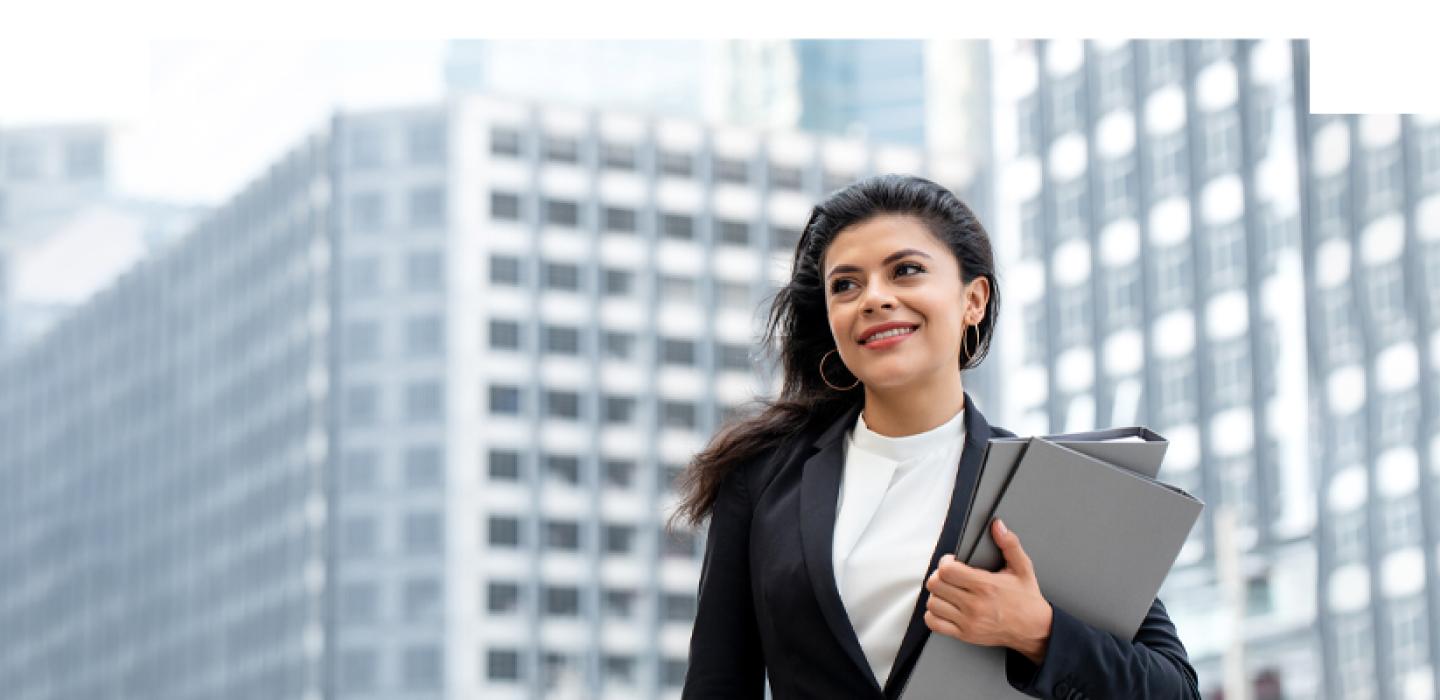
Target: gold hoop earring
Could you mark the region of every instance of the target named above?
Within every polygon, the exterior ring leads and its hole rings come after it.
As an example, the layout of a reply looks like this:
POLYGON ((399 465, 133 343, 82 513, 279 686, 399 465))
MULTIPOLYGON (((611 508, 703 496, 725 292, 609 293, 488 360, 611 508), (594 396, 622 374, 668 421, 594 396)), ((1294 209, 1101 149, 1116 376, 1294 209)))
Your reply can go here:
POLYGON ((962 333, 962 347, 961 349, 964 354, 961 366, 963 368, 973 359, 974 353, 978 351, 980 343, 980 332, 977 324, 968 325, 962 333), (970 350, 968 341, 970 328, 974 328, 976 331, 975 335, 977 340, 976 341, 974 350, 970 350))
POLYGON ((824 383, 835 391, 846 391, 855 388, 860 382, 857 377, 854 384, 847 387, 839 387, 830 382, 826 377, 823 370, 824 363, 830 354, 838 352, 838 349, 832 349, 823 356, 819 364, 819 373, 824 383))

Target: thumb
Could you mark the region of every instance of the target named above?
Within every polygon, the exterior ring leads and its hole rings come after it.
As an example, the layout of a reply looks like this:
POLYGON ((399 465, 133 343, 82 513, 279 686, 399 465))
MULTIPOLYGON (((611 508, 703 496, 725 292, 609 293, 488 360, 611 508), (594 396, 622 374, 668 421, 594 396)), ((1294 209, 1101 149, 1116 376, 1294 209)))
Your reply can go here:
POLYGON ((1000 519, 996 518, 993 524, 993 536, 1004 556, 1008 568, 1025 578, 1033 578, 1033 565, 1027 554, 1023 551, 1018 535, 1008 529, 1000 519))

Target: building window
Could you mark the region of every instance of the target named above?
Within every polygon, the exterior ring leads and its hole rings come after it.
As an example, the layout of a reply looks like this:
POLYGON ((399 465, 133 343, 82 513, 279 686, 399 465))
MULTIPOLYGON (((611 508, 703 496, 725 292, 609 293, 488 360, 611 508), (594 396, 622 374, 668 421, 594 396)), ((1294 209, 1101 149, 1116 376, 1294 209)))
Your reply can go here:
POLYGON ((627 489, 633 486, 636 466, 633 461, 622 459, 609 459, 604 462, 604 477, 606 486, 616 488, 627 489))
POLYGON ((613 654, 603 654, 602 667, 605 686, 618 685, 627 686, 635 684, 636 680, 635 673, 635 658, 613 654))
POLYGON ((1357 509, 1343 513, 1333 513, 1327 516, 1332 522, 1332 535, 1333 543, 1332 552, 1337 565, 1361 560, 1366 552, 1364 513, 1364 509, 1357 509))
POLYGON ((371 320, 349 321, 345 326, 344 341, 345 360, 356 363, 372 361, 378 358, 380 354, 380 330, 378 322, 371 320))
POLYGON ((349 140, 350 150, 350 164, 353 169, 371 169, 385 165, 383 132, 371 127, 357 127, 351 131, 349 140))
POLYGON ((556 521, 552 520, 545 523, 545 547, 562 551, 579 551, 579 524, 573 521, 556 521))
POLYGON ((554 354, 573 356, 580 354, 580 333, 578 328, 571 327, 546 325, 544 329, 544 352, 554 354))
POLYGON ((624 618, 630 618, 633 613, 635 593, 629 590, 607 589, 602 592, 602 603, 604 607, 604 613, 605 617, 624 618))
POLYGON ((369 232, 382 229, 385 225, 384 199, 382 194, 378 192, 363 192, 355 195, 351 198, 350 215, 350 223, 353 230, 369 232))
POLYGON ((694 158, 690 154, 662 151, 659 155, 660 170, 662 174, 667 176, 688 178, 693 177, 694 169, 694 158))
POLYGON ((508 386, 492 386, 489 390, 489 411, 493 414, 519 415, 522 409, 521 402, 521 392, 518 387, 508 386))
POLYGON ((1211 343, 1212 352, 1211 357, 1214 368, 1214 409, 1219 410, 1244 405, 1249 401, 1251 384, 1250 356, 1247 344, 1239 342, 1211 343))
POLYGON ((546 466, 546 473, 549 478, 571 485, 578 485, 580 481, 580 459, 577 455, 559 454, 547 454, 545 458, 546 466))
POLYGON ((636 405, 636 398, 628 396, 606 396, 604 400, 604 413, 602 420, 607 424, 627 424, 633 422, 636 405))
POLYGON ((670 428, 693 429, 697 427, 697 410, 695 404, 690 402, 663 400, 661 404, 661 411, 660 415, 662 428, 670 428))
POLYGON ((489 545, 497 547, 518 547, 521 543, 521 534, 519 520, 513 517, 497 516, 491 516, 488 520, 487 532, 489 545))
POLYGON ((1047 316, 1044 300, 1027 304, 1023 311, 1025 334, 1025 362, 1031 364, 1045 364, 1047 355, 1047 316))
POLYGON ((439 253, 433 252, 411 253, 406 260, 407 288, 413 292, 437 292, 442 290, 444 284, 443 261, 439 253))
POLYGON ((660 291, 660 298, 663 303, 672 303, 679 304, 696 302, 697 293, 697 282, 693 279, 675 275, 661 275, 659 287, 660 291))
POLYGON ((579 210, 576 202, 552 199, 545 199, 545 223, 549 225, 574 228, 579 226, 579 210))
POLYGON ((790 191, 801 191, 803 187, 803 180, 801 168, 771 165, 769 183, 772 189, 790 191))
POLYGON ((1390 607, 1390 626, 1392 645, 1392 677, 1400 679, 1425 666, 1428 660, 1428 636, 1424 600, 1419 598, 1393 602, 1390 607))
POLYGON ((508 320, 491 320, 489 324, 489 347, 493 349, 518 351, 522 349, 521 328, 519 322, 508 320))
POLYGON ((1380 509, 1383 518, 1384 538, 1388 549, 1393 550, 1421 544, 1423 535, 1417 498, 1414 494, 1387 500, 1381 504, 1380 509))
POLYGON ((73 180, 88 180, 101 178, 104 173, 104 144, 100 141, 89 138, 70 142, 65 145, 65 172, 68 179, 73 180))
POLYGON ((635 534, 635 527, 626 525, 606 525, 603 531, 603 545, 605 554, 620 555, 628 554, 633 551, 633 542, 635 534))
POLYGON ((695 240, 695 227, 693 217, 687 215, 666 213, 661 215, 661 230, 664 238, 674 240, 695 240))
POLYGON ((373 296, 379 293, 381 288, 380 271, 380 261, 373 257, 354 258, 346 263, 345 274, 345 285, 347 293, 354 298, 361 298, 373 296))
POLYGON ((579 589, 572 586, 546 586, 544 590, 545 601, 544 612, 546 616, 574 617, 579 614, 579 589))
POLYGON ((1194 290, 1192 274, 1193 257, 1187 240, 1164 248, 1157 248, 1153 251, 1156 268, 1156 309, 1157 313, 1188 306, 1194 290))
POLYGON ((443 387, 439 381, 424 381, 412 383, 406 387, 406 400, 405 407, 407 420, 413 423, 438 421, 443 417, 444 409, 444 396, 443 387))
POLYGON ((431 228, 442 227, 446 220, 446 201, 444 188, 430 186, 415 189, 409 192, 409 221, 411 226, 417 228, 431 228))
POLYGON ((426 554, 440 551, 442 544, 442 527, 441 520, 438 514, 429 512, 407 514, 404 524, 404 540, 406 552, 412 554, 426 554))
POLYGON ((737 184, 743 185, 749 183, 749 162, 742 160, 729 158, 715 157, 713 164, 714 168, 713 173, 714 178, 718 183, 737 184))
POLYGON ((442 463, 441 452, 438 447, 428 445, 408 448, 405 454, 405 482, 407 487, 413 489, 432 489, 442 485, 442 463))
POLYGON ((411 579, 405 583, 404 594, 404 609, 406 618, 413 621, 426 619, 434 617, 440 610, 441 591, 439 583, 435 578, 423 578, 411 579))
POLYGON ((545 412, 548 417, 566 420, 578 420, 580 416, 580 396, 577 392, 549 390, 545 392, 545 412))
POLYGON ((1183 194, 1188 180, 1187 172, 1188 164, 1186 155, 1185 130, 1180 130, 1173 133, 1155 137, 1152 142, 1150 151, 1151 165, 1149 175, 1151 200, 1158 200, 1170 196, 1183 194))
POLYGON ((1030 199, 1021 204, 1020 218, 1021 254, 1023 258, 1039 258, 1043 253, 1045 241, 1042 206, 1039 199, 1030 199))
POLYGON ((629 144, 604 143, 601 147, 601 155, 602 167, 615 170, 632 171, 636 169, 636 147, 629 144))
POLYGON ((372 516, 348 516, 343 522, 341 533, 341 550, 347 557, 367 557, 375 555, 377 551, 377 530, 375 521, 372 516))
POLYGON ((489 479, 496 481, 518 482, 521 478, 521 455, 518 451, 507 449, 491 449, 488 453, 487 458, 489 479))
POLYGON ((693 622, 696 612, 696 597, 690 594, 666 592, 662 594, 661 605, 662 619, 667 622, 693 622))
POLYGON ((581 287, 580 278, 580 269, 577 265, 561 263, 546 263, 544 267, 545 275, 544 283, 546 288, 553 290, 579 292, 581 287))
POLYGON ((1059 349, 1087 345, 1090 339, 1092 323, 1091 312, 1092 302, 1088 287, 1082 285, 1074 288, 1058 290, 1059 349))
POLYGON ((413 357, 433 357, 442 353, 444 344, 444 328, 440 316, 429 315, 408 319, 406 325, 406 352, 413 357))
POLYGON ((1160 411, 1163 417, 1162 424, 1171 425, 1193 420, 1195 411, 1195 376, 1191 357, 1184 356, 1177 358, 1157 361, 1157 376, 1160 411))
POLYGON ((1055 80, 1052 84, 1051 100, 1052 106, 1052 118, 1051 131, 1055 134, 1063 134, 1070 131, 1080 129, 1083 116, 1083 72, 1078 72, 1055 80))
POLYGON ((717 345, 717 352, 719 360, 718 364, 720 368, 725 370, 748 371, 752 369, 749 350, 746 346, 723 343, 717 345))
POLYGON ((1036 107, 1037 96, 1033 92, 1016 102, 1017 152, 1021 155, 1032 155, 1038 152, 1038 146, 1040 135, 1039 113, 1036 107))
POLYGON ((1180 41, 1158 40, 1144 42, 1147 55, 1148 83, 1151 89, 1168 83, 1179 82, 1183 68, 1183 45, 1180 41))
POLYGON ((719 220, 717 224, 719 242, 723 244, 742 246, 748 246, 751 240, 750 227, 747 222, 731 220, 719 220))
POLYGON ((1400 197, 1402 179, 1400 165, 1400 154, 1397 146, 1391 146, 1369 154, 1365 162, 1366 196, 1370 212, 1379 212, 1394 206, 1400 197))
POLYGON ((1099 86, 1099 95, 1100 111, 1105 112, 1125 106, 1129 102, 1132 88, 1131 77, 1131 52, 1128 44, 1103 56, 1100 61, 1099 86))
POLYGON ((637 231, 637 217, 634 209, 618 207, 604 207, 604 228, 608 231, 631 233, 637 231))
POLYGON ((1056 211, 1056 240, 1066 240, 1085 236, 1089 220, 1088 214, 1086 181, 1083 177, 1068 182, 1057 184, 1054 191, 1056 211))
POLYGON ((606 269, 604 273, 604 295, 609 296, 628 296, 633 293, 634 273, 626 270, 606 269))
POLYGON ((345 394, 345 415, 347 423, 354 426, 367 426, 374 425, 378 419, 379 410, 378 389, 370 385, 357 385, 348 388, 345 394))
POLYGON ((1125 156, 1102 164, 1101 169, 1103 176, 1103 213, 1105 221, 1112 221, 1133 212, 1136 193, 1134 165, 1130 156, 1125 156))
POLYGON ((1210 270, 1208 284, 1211 289, 1220 290, 1239 288, 1244 284, 1246 259, 1244 224, 1240 220, 1212 228, 1209 232, 1209 264, 1210 270))
POLYGON ((1140 304, 1141 284, 1139 267, 1135 264, 1127 264, 1109 270, 1104 277, 1107 290, 1107 314, 1109 323, 1112 328, 1134 325, 1139 322, 1141 313, 1140 304))
POLYGON ((1233 172, 1238 166, 1240 154, 1240 131, 1238 117, 1234 109, 1226 108, 1213 113, 1204 120, 1204 131, 1206 166, 1207 176, 1212 177, 1224 173, 1233 172))
POLYGON ((488 612, 494 614, 508 614, 518 612, 521 604, 521 587, 516 582, 500 581, 492 581, 487 584, 486 599, 486 607, 488 612))
POLYGON ((521 679, 520 660, 520 652, 509 649, 491 649, 487 651, 486 664, 486 678, 491 681, 517 681, 521 679))
POLYGON ((743 283, 720 281, 716 283, 716 290, 718 294, 718 305, 724 308, 733 309, 749 309, 751 306, 749 285, 743 283))
POLYGON ((662 363, 686 366, 696 366, 696 343, 690 340, 663 338, 661 342, 661 349, 660 354, 662 363))
POLYGON ((346 451, 343 462, 344 469, 341 481, 342 488, 347 492, 352 493, 370 492, 376 489, 378 485, 378 458, 375 451, 367 449, 351 449, 346 451))
POLYGON ((603 337, 603 345, 602 349, 605 357, 609 359, 626 360, 634 358, 635 337, 633 334, 611 331, 605 331, 603 337))
POLYGON ((802 229, 778 226, 771 229, 771 247, 773 251, 792 253, 797 249, 803 233, 802 229))
POLYGON ((1419 394, 1411 388, 1392 393, 1383 393, 1376 395, 1379 400, 1380 430, 1376 437, 1379 449, 1413 444, 1419 429, 1420 419, 1419 394))
POLYGON ((578 163, 579 151, 578 141, 574 138, 555 135, 547 135, 544 140, 544 159, 549 162, 573 164, 578 163))
POLYGON ((412 691, 436 690, 440 688, 443 674, 441 652, 437 647, 429 645, 406 647, 403 659, 403 682, 406 689, 412 691))
POLYGON ((1352 302, 1349 287, 1340 286, 1318 292, 1321 308, 1321 315, 1324 320, 1325 343, 1331 365, 1337 366, 1358 358, 1361 352, 1358 334, 1359 328, 1355 320, 1355 310, 1352 302))
POLYGON ((342 691, 352 693, 365 693, 373 691, 376 685, 376 669, 378 665, 375 651, 368 649, 347 649, 341 652, 339 660, 339 684, 342 691))
POLYGON ((831 171, 827 170, 823 172, 822 179, 823 188, 827 193, 844 188, 859 178, 859 173, 849 172, 831 171))
POLYGON ((375 622, 377 615, 377 595, 376 584, 369 582, 344 583, 340 589, 339 601, 340 609, 340 618, 347 624, 362 624, 375 622))
POLYGON ((514 129, 502 127, 493 127, 490 132, 490 151, 492 155, 510 157, 520 157, 522 144, 520 131, 514 129))
POLYGON ((490 257, 490 281, 494 284, 508 286, 519 286, 522 282, 522 273, 521 262, 517 257, 498 255, 490 257))
POLYGON ((519 195, 513 193, 496 191, 490 193, 490 217, 495 220, 518 221, 521 217, 521 201, 519 195))
POLYGON ((409 157, 411 164, 428 165, 440 164, 444 162, 446 153, 446 124, 442 121, 433 121, 411 125, 407 134, 409 157))
POLYGON ((696 554, 698 542, 693 532, 682 530, 670 531, 662 529, 662 552, 665 557, 682 558, 693 558, 696 554))
POLYGON ((1373 311, 1373 320, 1382 342, 1391 340, 1408 335, 1410 322, 1405 305, 1403 258, 1368 268, 1366 283, 1369 294, 1369 306, 1373 311))

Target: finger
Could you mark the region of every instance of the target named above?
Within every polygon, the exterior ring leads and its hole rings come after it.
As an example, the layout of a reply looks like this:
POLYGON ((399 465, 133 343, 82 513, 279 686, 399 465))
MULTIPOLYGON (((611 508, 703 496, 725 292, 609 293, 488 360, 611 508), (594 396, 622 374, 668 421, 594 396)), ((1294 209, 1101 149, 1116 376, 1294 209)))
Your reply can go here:
POLYGON ((943 634, 963 641, 960 628, 952 622, 939 617, 932 612, 927 611, 924 615, 924 620, 928 628, 935 632, 943 634))
POLYGON ((962 608, 962 606, 943 597, 934 595, 928 597, 926 606, 927 610, 946 620, 957 622, 966 619, 967 615, 962 608))
POLYGON ((1008 529, 1000 519, 996 518, 993 525, 993 537, 1003 553, 1007 567, 1023 577, 1033 577, 1033 564, 1021 545, 1018 535, 1008 529))
POLYGON ((952 558, 948 560, 943 559, 937 570, 938 577, 947 584, 961 588, 973 589, 981 584, 991 573, 968 565, 952 558))

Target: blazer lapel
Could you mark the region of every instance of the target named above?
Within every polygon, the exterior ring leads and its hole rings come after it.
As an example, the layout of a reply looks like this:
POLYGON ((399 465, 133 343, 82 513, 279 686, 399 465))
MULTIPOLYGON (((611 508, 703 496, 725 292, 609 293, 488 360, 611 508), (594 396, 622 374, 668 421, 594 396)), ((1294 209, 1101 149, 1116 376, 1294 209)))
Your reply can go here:
MULTIPOLYGON (((938 566, 940 558, 947 553, 952 553, 958 545, 961 528, 966 518, 981 461, 992 432, 988 422, 975 407, 967 392, 964 403, 965 411, 966 437, 946 519, 925 573, 926 580, 938 566)), ((923 580, 911 619, 889 676, 885 683, 884 694, 888 699, 898 697, 904 683, 891 683, 896 679, 907 679, 930 632, 923 619, 930 592, 923 587, 923 580)))
POLYGON ((818 603, 831 632, 864 677, 868 679, 875 694, 882 693, 881 688, 865 656, 846 612, 835 581, 832 558, 833 536, 844 457, 843 442, 847 427, 853 424, 860 407, 856 406, 848 411, 818 438, 813 444, 820 449, 803 464, 800 499, 801 517, 800 527, 804 562, 818 603))

